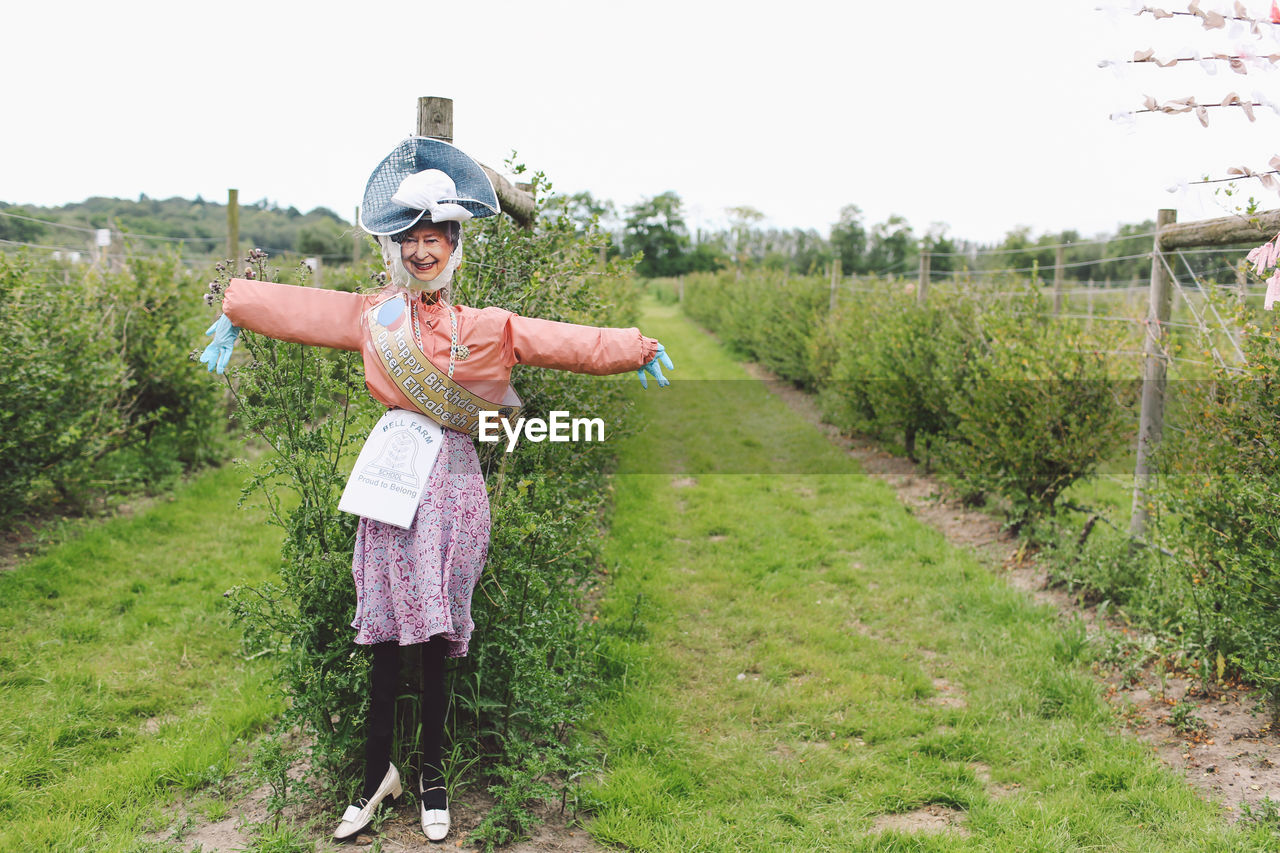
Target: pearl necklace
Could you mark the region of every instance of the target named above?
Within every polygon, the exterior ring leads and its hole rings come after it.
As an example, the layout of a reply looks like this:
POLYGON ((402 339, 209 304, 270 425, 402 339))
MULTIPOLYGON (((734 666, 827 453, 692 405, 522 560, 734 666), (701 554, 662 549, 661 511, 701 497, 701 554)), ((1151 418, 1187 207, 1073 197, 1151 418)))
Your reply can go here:
MULTIPOLYGON (((469 347, 458 344, 458 323, 457 318, 451 306, 446 303, 445 307, 449 315, 451 323, 451 341, 448 371, 448 377, 452 379, 455 367, 455 360, 465 360, 469 355, 469 347)), ((412 305, 413 300, 411 300, 411 310, 413 322, 414 335, 420 348, 425 352, 425 347, 420 332, 419 320, 416 305, 412 305)))

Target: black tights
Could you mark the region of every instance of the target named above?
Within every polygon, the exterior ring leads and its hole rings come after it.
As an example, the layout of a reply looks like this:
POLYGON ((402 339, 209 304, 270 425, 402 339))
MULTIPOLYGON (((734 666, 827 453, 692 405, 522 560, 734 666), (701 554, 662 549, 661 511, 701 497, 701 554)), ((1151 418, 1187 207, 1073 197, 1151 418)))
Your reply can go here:
MULTIPOLYGON (((400 671, 400 646, 394 642, 372 644, 371 704, 368 722, 368 736, 365 752, 365 775, 362 796, 367 799, 373 795, 387 772, 390 761, 395 703, 400 671)), ((420 645, 422 666, 420 751, 422 788, 426 789, 443 784, 442 751, 445 719, 448 703, 444 667, 446 644, 438 637, 420 645)))

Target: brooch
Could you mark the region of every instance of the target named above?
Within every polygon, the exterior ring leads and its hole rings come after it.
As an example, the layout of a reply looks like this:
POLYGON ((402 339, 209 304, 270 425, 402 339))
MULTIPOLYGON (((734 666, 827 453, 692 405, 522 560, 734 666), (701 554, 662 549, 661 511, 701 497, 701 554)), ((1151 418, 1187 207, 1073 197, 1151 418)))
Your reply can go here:
POLYGON ((460 361, 468 358, 470 354, 469 348, 465 345, 458 344, 452 346, 452 353, 454 358, 460 361))

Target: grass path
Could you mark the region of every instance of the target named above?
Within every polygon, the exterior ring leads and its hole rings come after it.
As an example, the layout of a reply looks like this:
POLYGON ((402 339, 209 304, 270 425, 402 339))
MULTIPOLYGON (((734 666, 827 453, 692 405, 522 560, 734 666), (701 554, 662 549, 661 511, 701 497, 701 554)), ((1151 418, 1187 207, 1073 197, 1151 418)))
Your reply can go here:
POLYGON ((1121 734, 1087 667, 1089 651, 1082 627, 1064 624, 912 517, 887 486, 861 475, 856 464, 744 373, 718 344, 670 308, 650 306, 641 327, 664 342, 676 361, 678 386, 642 398, 647 428, 625 442, 616 489, 616 513, 607 552, 614 583, 605 604, 605 622, 616 627, 620 692, 594 722, 606 752, 606 772, 590 792, 597 813, 590 831, 600 842, 635 850, 705 851, 780 850, 1075 850, 1190 851, 1275 849, 1266 828, 1232 826, 1216 805, 1204 802, 1134 739, 1121 734))
POLYGON ((273 718, 280 711, 266 665, 244 661, 237 650, 237 633, 229 625, 222 593, 233 583, 262 581, 278 563, 279 531, 266 525, 260 512, 235 509, 244 472, 230 466, 203 474, 135 516, 111 519, 0 576, 0 851, 121 851, 142 849, 139 838, 160 821, 164 806, 179 793, 217 784, 239 765, 230 758, 235 743, 273 718))

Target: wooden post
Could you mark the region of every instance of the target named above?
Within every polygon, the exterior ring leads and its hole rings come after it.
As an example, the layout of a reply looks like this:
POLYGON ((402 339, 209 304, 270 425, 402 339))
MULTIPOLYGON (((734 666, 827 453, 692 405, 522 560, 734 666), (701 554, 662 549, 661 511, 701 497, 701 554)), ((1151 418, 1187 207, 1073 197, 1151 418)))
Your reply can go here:
POLYGON ((240 259, 239 244, 239 226, 238 189, 228 189, 227 216, 227 249, 228 259, 237 265, 240 259))
POLYGON ((1148 519, 1145 491, 1152 477, 1151 458, 1162 438, 1167 367, 1167 326, 1170 316, 1172 290, 1170 277, 1162 260, 1162 231, 1176 221, 1176 211, 1162 208, 1158 213, 1156 234, 1154 238, 1148 308, 1145 323, 1144 366, 1142 386, 1141 408, 1130 532, 1135 537, 1144 537, 1148 519))
POLYGON ((355 224, 353 231, 353 238, 352 261, 353 268, 358 266, 360 261, 363 238, 362 230, 359 224, 359 206, 356 205, 353 220, 355 224))
POLYGON ((925 304, 927 297, 927 293, 930 281, 931 267, 931 253, 922 249, 920 253, 918 282, 916 295, 918 304, 925 304))
POLYGON ((453 139, 453 99, 430 96, 425 96, 418 98, 417 135, 441 140, 452 143, 453 139))
POLYGON ((829 307, 829 312, 833 313, 836 309, 838 296, 838 284, 841 278, 841 260, 838 256, 833 262, 831 269, 829 307))
POLYGON ((1053 293, 1053 311, 1055 317, 1062 313, 1063 303, 1064 275, 1064 246, 1060 244, 1055 249, 1053 293))
MULTIPOLYGON (((453 105, 452 99, 428 96, 418 98, 417 135, 440 139, 452 144, 454 138, 453 105)), ((522 227, 528 229, 532 227, 537 215, 537 207, 532 195, 517 188, 490 167, 480 163, 492 183, 502 211, 507 214, 522 227)))

